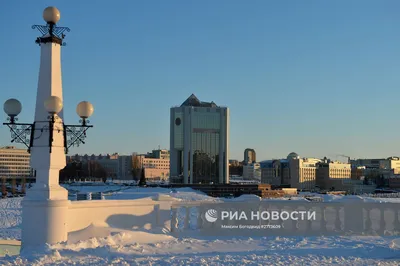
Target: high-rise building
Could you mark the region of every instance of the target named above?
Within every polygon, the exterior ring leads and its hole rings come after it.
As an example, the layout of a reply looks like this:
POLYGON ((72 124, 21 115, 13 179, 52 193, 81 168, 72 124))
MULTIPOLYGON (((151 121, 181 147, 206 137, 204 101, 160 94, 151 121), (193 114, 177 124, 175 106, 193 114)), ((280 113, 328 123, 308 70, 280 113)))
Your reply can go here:
POLYGON ((229 108, 217 106, 214 102, 201 102, 193 93, 181 106, 171 108, 170 113, 170 182, 175 183, 193 184, 194 183, 229 183, 229 108))
POLYGON ((246 150, 245 148, 244 155, 244 164, 252 164, 256 162, 256 153, 254 149, 247 148, 246 150))
POLYGON ((30 165, 30 155, 26 149, 19 149, 13 146, 6 146, 0 148, 0 177, 15 179, 27 178, 32 177, 32 173, 30 165))

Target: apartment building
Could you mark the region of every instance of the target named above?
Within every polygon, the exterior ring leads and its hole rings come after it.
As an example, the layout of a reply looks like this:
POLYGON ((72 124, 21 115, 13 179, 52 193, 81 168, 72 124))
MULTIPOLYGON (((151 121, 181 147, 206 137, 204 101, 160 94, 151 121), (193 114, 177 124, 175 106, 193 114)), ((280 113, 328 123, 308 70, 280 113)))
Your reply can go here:
POLYGON ((33 177, 30 165, 30 155, 26 149, 20 149, 13 146, 6 146, 0 148, 0 177, 3 177, 12 179, 33 178, 33 177))
POLYGON ((170 167, 169 150, 164 150, 158 149, 160 150, 153 150, 152 152, 145 155, 134 155, 133 160, 133 168, 137 170, 134 171, 138 172, 142 169, 146 170, 145 171, 145 178, 149 180, 164 180, 169 178, 170 167))

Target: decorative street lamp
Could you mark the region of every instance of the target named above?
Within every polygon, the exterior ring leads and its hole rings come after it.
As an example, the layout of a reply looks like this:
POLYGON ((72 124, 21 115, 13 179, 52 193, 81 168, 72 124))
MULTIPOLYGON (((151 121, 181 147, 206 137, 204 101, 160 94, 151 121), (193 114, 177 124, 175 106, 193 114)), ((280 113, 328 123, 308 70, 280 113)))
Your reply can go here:
POLYGON ((71 203, 68 199, 68 191, 59 185, 59 173, 66 165, 66 154, 71 145, 85 144, 86 132, 91 126, 87 119, 93 114, 93 105, 85 101, 79 103, 76 110, 81 119, 80 125, 66 125, 63 121, 63 99, 61 67, 61 47, 65 45, 63 41, 65 37, 64 32, 70 32, 69 28, 56 26, 60 18, 60 11, 54 7, 47 7, 42 14, 47 25, 33 25, 32 29, 38 29, 42 35, 34 40, 40 47, 40 65, 34 119, 34 123, 18 123, 18 116, 22 109, 21 103, 15 99, 9 99, 4 104, 4 110, 8 117, 8 121, 3 124, 8 126, 11 132, 11 141, 24 144, 30 153, 31 167, 34 171, 37 182, 27 191, 22 203, 22 233, 21 238, 22 246, 21 251, 45 245, 66 241, 68 237, 68 211, 71 203))
MULTIPOLYGON (((94 109, 91 103, 87 101, 83 101, 78 104, 76 110, 77 114, 81 118, 80 125, 68 125, 64 124, 58 115, 63 108, 63 104, 60 98, 56 96, 51 96, 44 102, 44 106, 48 113, 48 121, 36 121, 31 124, 29 123, 17 123, 18 119, 17 117, 20 113, 22 109, 22 104, 16 99, 9 99, 4 104, 4 111, 8 116, 7 120, 10 121, 2 124, 9 127, 11 134, 11 142, 14 142, 23 144, 28 148, 28 152, 30 152, 35 136, 35 131, 38 130, 42 133, 46 131, 49 132, 49 151, 52 152, 53 134, 56 121, 61 120, 62 124, 62 129, 56 128, 57 133, 63 133, 64 139, 64 147, 66 155, 71 146, 78 146, 81 144, 85 144, 86 132, 89 128, 93 127, 92 125, 88 125, 90 121, 88 119, 93 113, 94 109), (41 128, 37 128, 35 125, 41 122, 45 122, 49 123, 41 128)), ((36 137, 40 138, 40 135, 36 137)))

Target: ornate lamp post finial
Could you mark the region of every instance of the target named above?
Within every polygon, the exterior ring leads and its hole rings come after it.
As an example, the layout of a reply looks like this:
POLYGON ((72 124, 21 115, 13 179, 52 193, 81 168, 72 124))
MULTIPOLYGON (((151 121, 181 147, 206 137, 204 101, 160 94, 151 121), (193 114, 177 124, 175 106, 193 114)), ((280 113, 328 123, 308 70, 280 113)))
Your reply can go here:
POLYGON ((56 7, 50 6, 43 11, 43 18, 48 25, 33 25, 31 29, 38 29, 43 36, 37 38, 35 42, 39 44, 51 42, 56 43, 63 46, 67 45, 63 40, 65 36, 64 33, 65 31, 70 32, 70 29, 67 27, 57 27, 56 24, 60 19, 60 11, 56 7))

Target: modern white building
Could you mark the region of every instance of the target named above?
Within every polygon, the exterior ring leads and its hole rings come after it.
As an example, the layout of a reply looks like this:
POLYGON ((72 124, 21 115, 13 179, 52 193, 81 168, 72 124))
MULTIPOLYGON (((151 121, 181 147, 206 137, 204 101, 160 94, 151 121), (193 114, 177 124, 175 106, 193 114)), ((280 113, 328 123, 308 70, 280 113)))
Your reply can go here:
POLYGON ((171 108, 170 113, 170 182, 175 183, 193 184, 194 183, 229 183, 229 108, 217 106, 214 102, 201 102, 193 93, 181 106, 171 108))
POLYGON ((26 149, 20 149, 13 146, 6 146, 0 148, 0 177, 3 177, 11 179, 16 179, 27 178, 32 177, 31 171, 30 160, 30 155, 26 149))

